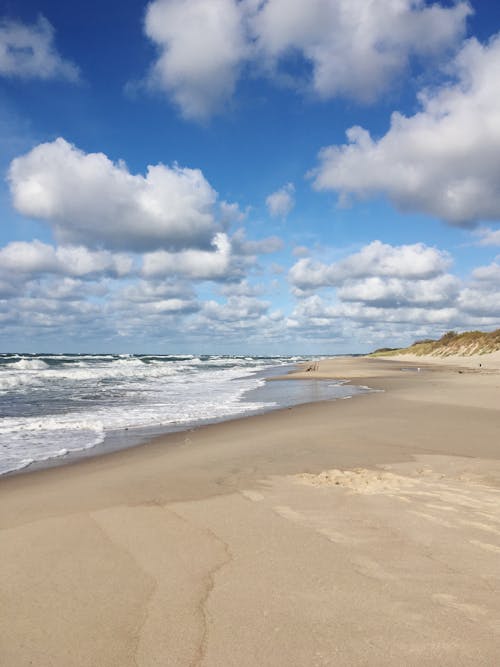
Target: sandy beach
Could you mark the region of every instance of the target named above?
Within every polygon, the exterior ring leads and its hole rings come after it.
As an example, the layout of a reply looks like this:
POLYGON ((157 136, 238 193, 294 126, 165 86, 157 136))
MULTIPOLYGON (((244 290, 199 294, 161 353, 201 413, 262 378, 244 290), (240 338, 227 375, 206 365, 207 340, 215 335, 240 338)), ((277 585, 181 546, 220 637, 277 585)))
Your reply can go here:
POLYGON ((486 360, 378 359, 346 357, 319 362, 316 370, 298 372, 296 377, 335 377, 380 390, 347 400, 309 404, 162 437, 146 445, 64 466, 0 479, 0 547, 1 587, 0 664, 12 667, 32 665, 64 667, 245 666, 497 665, 500 648, 500 367, 498 357, 486 360))

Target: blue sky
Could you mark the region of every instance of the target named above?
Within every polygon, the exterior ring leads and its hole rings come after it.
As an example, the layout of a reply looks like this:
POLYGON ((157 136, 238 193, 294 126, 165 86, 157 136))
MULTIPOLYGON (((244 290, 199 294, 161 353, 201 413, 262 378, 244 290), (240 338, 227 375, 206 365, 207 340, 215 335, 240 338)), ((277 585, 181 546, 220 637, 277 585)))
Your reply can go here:
POLYGON ((500 8, 496 3, 410 0, 158 0, 151 2, 25 2, 2 2, 0 16, 0 350, 313 354, 360 352, 456 330, 500 328, 500 8))

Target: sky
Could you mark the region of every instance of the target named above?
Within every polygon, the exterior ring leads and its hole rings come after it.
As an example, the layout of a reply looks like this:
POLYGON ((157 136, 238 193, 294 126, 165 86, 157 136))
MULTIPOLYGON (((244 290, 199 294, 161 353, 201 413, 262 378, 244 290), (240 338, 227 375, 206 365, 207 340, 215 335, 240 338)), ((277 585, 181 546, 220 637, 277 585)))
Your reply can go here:
POLYGON ((493 330, 500 326, 500 4, 483 0, 151 0, 64 1, 0 0, 0 351, 232 354, 280 355, 357 353, 437 337, 450 330, 493 330))

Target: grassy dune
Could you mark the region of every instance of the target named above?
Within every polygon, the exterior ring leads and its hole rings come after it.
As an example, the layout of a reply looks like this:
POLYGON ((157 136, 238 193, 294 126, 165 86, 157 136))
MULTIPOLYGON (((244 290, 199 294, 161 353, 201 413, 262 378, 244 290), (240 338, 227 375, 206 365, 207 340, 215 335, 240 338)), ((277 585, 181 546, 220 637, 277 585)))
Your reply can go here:
POLYGON ((388 356, 396 354, 412 354, 420 356, 428 355, 435 356, 467 356, 479 354, 486 354, 500 350, 500 329, 491 332, 471 331, 461 333, 457 333, 452 331, 446 333, 439 340, 427 340, 417 341, 407 348, 382 348, 375 351, 369 356, 388 356))

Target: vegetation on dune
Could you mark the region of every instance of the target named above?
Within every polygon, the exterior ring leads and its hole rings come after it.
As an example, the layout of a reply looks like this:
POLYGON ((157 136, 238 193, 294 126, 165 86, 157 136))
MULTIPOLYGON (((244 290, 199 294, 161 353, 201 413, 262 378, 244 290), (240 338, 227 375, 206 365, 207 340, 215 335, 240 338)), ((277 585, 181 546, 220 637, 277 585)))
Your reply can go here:
POLYGON ((491 332, 471 331, 460 333, 450 331, 444 334, 440 339, 436 340, 429 339, 417 341, 407 348, 381 348, 372 353, 371 356, 388 356, 396 354, 412 354, 420 356, 428 355, 435 356, 468 356, 476 354, 486 354, 500 350, 500 329, 491 332))

